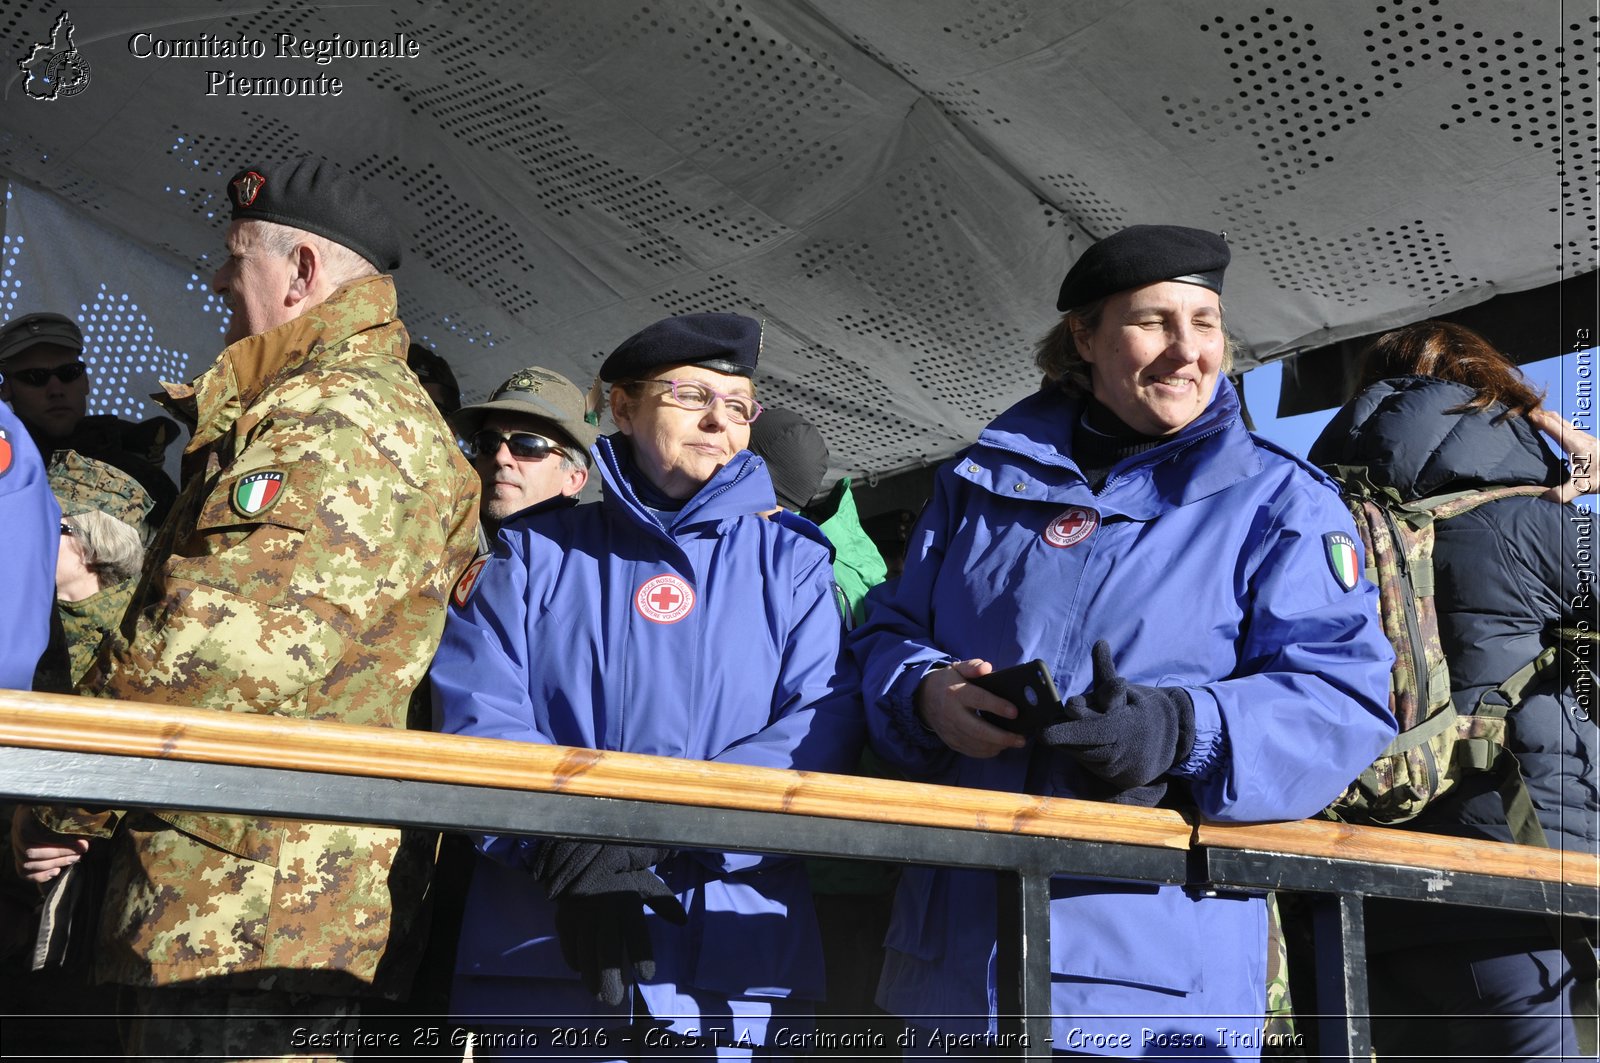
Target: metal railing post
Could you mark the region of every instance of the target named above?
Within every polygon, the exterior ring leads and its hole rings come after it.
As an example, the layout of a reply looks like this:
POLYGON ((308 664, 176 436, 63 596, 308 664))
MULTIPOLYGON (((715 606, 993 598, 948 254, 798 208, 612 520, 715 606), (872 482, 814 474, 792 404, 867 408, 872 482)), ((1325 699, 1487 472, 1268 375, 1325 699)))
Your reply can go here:
POLYGON ((1311 897, 1315 948, 1319 1050, 1322 1058, 1366 1061, 1372 1058, 1372 1045, 1366 958, 1363 900, 1358 894, 1340 893, 1311 897))
POLYGON ((1050 924, 1049 920, 1050 878, 1049 872, 1027 869, 1014 872, 998 871, 997 951, 998 1029, 1001 1047, 1031 1059, 1049 1059, 1052 1053, 1051 1016, 1050 924))

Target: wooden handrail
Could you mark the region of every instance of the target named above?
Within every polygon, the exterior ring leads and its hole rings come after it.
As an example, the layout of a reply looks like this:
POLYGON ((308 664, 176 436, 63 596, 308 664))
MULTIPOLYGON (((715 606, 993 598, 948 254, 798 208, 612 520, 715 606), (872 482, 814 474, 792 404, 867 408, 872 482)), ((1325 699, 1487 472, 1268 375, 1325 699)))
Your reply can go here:
POLYGON ((1455 872, 1469 872, 1583 887, 1600 887, 1600 858, 1586 854, 1319 821, 1239 825, 1192 823, 1175 811, 811 772, 794 772, 691 760, 375 728, 247 713, 230 713, 0 689, 0 745, 214 763, 625 799, 634 798, 678 804, 1184 849, 1198 847, 1257 850, 1455 872))
POLYGON ((0 691, 0 745, 160 758, 624 799, 632 797, 667 803, 1110 842, 1174 849, 1188 848, 1192 826, 1177 812, 878 779, 770 769, 645 755, 376 728, 245 713, 233 713, 14 691, 0 691))

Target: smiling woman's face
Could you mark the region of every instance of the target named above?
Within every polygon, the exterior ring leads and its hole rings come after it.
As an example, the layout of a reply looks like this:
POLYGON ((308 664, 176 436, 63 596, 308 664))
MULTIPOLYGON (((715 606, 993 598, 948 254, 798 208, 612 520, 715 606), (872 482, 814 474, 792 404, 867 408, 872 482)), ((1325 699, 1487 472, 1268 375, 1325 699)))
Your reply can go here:
POLYGON ((1074 331, 1073 343, 1090 369, 1094 397, 1131 428, 1148 435, 1167 435, 1177 432, 1198 417, 1210 402, 1227 349, 1219 296, 1202 286, 1174 281, 1165 281, 1119 292, 1106 299, 1098 327, 1074 331))
POLYGON ((611 388, 612 418, 632 444, 638 469, 655 487, 672 499, 688 499, 737 453, 748 446, 750 427, 730 420, 722 402, 716 401, 705 410, 689 410, 675 404, 667 386, 649 381, 698 381, 720 393, 754 398, 750 379, 697 366, 679 365, 664 368, 645 380, 645 387, 611 388))

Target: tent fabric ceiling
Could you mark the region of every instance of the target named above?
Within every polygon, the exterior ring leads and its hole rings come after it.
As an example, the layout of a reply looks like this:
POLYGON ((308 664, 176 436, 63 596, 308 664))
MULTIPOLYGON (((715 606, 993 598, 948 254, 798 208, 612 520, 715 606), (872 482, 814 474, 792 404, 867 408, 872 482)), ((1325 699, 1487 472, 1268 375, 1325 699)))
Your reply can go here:
MULTIPOLYGON (((45 295, 87 308, 101 290, 129 293, 165 317, 192 316, 182 350, 129 368, 129 392, 167 371, 204 369, 218 321, 193 283, 215 269, 227 214, 222 182, 243 163, 322 154, 369 181, 409 238, 398 280, 407 325, 452 361, 469 398, 482 395, 520 366, 541 362, 586 384, 603 354, 629 333, 665 314, 704 310, 744 311, 767 322, 760 397, 810 416, 829 438, 835 470, 882 474, 953 454, 991 417, 1037 384, 1030 346, 1054 322, 1054 292, 1066 267, 1089 242, 1131 222, 1178 222, 1226 232, 1235 255, 1226 290, 1228 321, 1252 363, 1595 270, 1595 10, 1592 2, 1487 0, 1202 2, 1195 0, 395 0, 365 4, 77 1, 68 10, 91 79, 71 98, 30 99, 13 62, 1 87, 0 172, 43 196, 7 215, 8 256, 26 236, 31 281, 0 289, 7 316, 38 308, 45 295), (416 58, 276 59, 278 38, 415 41, 416 58), (252 79, 340 77, 341 95, 207 96, 212 70, 252 79), (62 259, 88 257, 87 243, 51 237, 52 198, 123 241, 124 254, 97 252, 45 281, 62 259), (261 58, 141 58, 156 41, 260 41, 261 58)), ((0 0, 0 26, 18 60, 49 36, 61 8, 28 0, 0 0)))

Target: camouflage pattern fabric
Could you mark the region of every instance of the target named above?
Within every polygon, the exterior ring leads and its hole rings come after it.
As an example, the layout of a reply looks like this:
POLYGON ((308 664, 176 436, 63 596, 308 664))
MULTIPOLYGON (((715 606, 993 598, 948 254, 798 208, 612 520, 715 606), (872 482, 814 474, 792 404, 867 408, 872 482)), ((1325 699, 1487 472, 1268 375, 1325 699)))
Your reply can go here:
POLYGON ((1372 488, 1361 469, 1336 469, 1364 548, 1366 576, 1378 586, 1380 618, 1396 657, 1390 680, 1390 705, 1400 729, 1393 742, 1326 812, 1332 818, 1364 823, 1395 824, 1410 821, 1467 774, 1490 770, 1504 749, 1507 721, 1503 712, 1458 713, 1452 701, 1449 669, 1440 636, 1434 596, 1433 544, 1435 524, 1499 498, 1544 493, 1544 486, 1503 487, 1455 493, 1404 503, 1390 491, 1372 488))
POLYGON ((110 415, 90 415, 81 419, 71 434, 61 438, 47 438, 36 432, 33 436, 43 455, 73 453, 112 466, 137 481, 151 501, 151 507, 143 522, 137 524, 147 543, 168 515, 178 492, 176 486, 163 469, 164 452, 180 433, 179 426, 169 417, 157 417, 135 424, 110 415))
POLYGON ((101 646, 107 636, 118 629, 137 586, 137 580, 129 579, 102 589, 93 595, 75 602, 57 600, 57 610, 65 634, 70 663, 70 678, 74 687, 80 682, 96 659, 101 646))
POLYGON ((1297 1036, 1297 1022, 1290 981, 1288 942, 1278 895, 1270 892, 1266 895, 1267 906, 1266 1005, 1263 1029, 1263 1055, 1281 1059, 1303 1059, 1302 1038, 1297 1036))
MULTIPOLYGON (((408 337, 397 317, 392 280, 377 276, 349 284, 299 319, 232 345, 192 386, 167 385, 175 411, 195 424, 185 457, 186 486, 155 541, 128 614, 80 685, 80 693, 137 701, 392 727, 423 726, 410 707, 441 635, 449 589, 475 553, 479 485, 435 407, 405 365, 408 337)), ((38 808, 34 813, 47 827, 111 839, 113 857, 99 937, 97 975, 101 980, 154 987, 231 974, 230 987, 335 994, 397 991, 409 979, 408 952, 431 864, 433 836, 380 827, 320 824, 180 811, 129 814, 38 808)))
POLYGON ((118 519, 136 529, 143 529, 145 520, 155 503, 147 490, 129 474, 105 462, 90 458, 72 450, 57 450, 51 456, 47 471, 50 485, 65 517, 98 510, 118 519))

